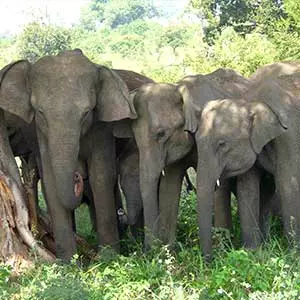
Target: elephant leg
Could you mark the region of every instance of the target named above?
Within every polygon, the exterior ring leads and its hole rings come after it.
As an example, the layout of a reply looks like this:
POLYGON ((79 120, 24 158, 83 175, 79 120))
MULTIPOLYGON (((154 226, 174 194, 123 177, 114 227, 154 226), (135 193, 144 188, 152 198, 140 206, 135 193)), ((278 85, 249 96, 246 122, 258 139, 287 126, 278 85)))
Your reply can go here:
POLYGON ((100 246, 110 246, 119 252, 119 237, 117 223, 117 219, 115 197, 115 187, 117 179, 115 161, 115 143, 109 127, 101 123, 91 132, 89 137, 92 147, 90 155, 88 159, 88 169, 90 184, 93 196, 96 214, 96 220, 98 240, 100 246))
POLYGON ((171 245, 175 241, 176 227, 177 222, 178 210, 180 195, 185 169, 183 165, 179 162, 166 167, 164 171, 164 175, 161 177, 159 189, 159 213, 158 234, 163 243, 171 245))
POLYGON ((229 180, 223 180, 221 181, 220 182, 220 186, 216 189, 214 197, 215 208, 214 209, 214 226, 216 227, 225 228, 231 230, 232 230, 232 225, 231 204, 231 192, 230 187, 229 180))
POLYGON ((136 221, 134 225, 130 228, 132 236, 136 239, 139 240, 143 240, 144 238, 144 221, 143 212, 142 209, 137 217, 136 216, 136 221))
POLYGON ((272 175, 265 172, 262 176, 260 184, 260 204, 261 202, 260 209, 260 226, 264 241, 268 236, 270 227, 269 220, 270 215, 276 213, 276 209, 277 201, 279 201, 278 197, 276 196, 274 179, 272 175))
POLYGON ((237 190, 238 206, 241 228, 242 240, 245 247, 250 248, 255 248, 260 245, 261 241, 261 235, 259 223, 260 201, 260 172, 254 167, 244 174, 238 176, 237 181, 237 190))
POLYGON ((291 246, 296 246, 299 250, 300 246, 300 204, 299 200, 300 188, 300 170, 297 164, 300 160, 300 150, 294 147, 299 141, 299 136, 297 141, 292 144, 294 148, 290 149, 288 143, 282 144, 276 147, 278 150, 275 176, 276 192, 280 200, 280 205, 283 218, 285 234, 289 241, 291 246))
POLYGON ((136 151, 129 153, 125 156, 121 157, 119 163, 120 185, 123 192, 126 200, 127 214, 127 223, 130 227, 132 234, 136 237, 139 231, 142 231, 143 222, 141 222, 142 212, 142 202, 139 181, 140 181, 139 174, 139 154, 137 148, 136 151))

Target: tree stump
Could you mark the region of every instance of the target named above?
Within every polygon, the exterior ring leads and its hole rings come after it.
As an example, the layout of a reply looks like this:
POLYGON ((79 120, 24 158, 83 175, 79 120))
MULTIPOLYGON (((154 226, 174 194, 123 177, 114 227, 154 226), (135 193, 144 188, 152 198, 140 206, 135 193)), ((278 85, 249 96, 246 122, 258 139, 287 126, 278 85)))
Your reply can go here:
POLYGON ((16 162, 9 143, 7 130, 2 109, 0 111, 0 261, 11 264, 14 268, 23 263, 31 261, 34 257, 36 255, 49 261, 53 261, 55 257, 52 253, 43 247, 40 242, 36 240, 29 227, 29 216, 27 206, 28 201, 22 183, 16 162))
POLYGON ((13 179, 9 177, 0 170, 0 229, 1 227, 0 236, 0 261, 11 264, 15 269, 21 264, 28 263, 37 255, 48 261, 52 261, 56 258, 52 253, 44 248, 34 237, 29 228, 28 219, 28 211, 21 193, 13 179))

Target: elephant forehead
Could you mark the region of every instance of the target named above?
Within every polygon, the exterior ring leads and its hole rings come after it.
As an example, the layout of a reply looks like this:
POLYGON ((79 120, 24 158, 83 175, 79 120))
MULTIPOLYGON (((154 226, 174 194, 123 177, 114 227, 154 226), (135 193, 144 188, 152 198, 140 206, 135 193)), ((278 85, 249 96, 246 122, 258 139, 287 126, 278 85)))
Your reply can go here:
POLYGON ((154 117, 157 116, 169 116, 173 110, 178 108, 182 108, 182 99, 180 94, 177 90, 175 86, 168 84, 152 84, 144 88, 142 96, 143 100, 147 107, 148 113, 154 117))
POLYGON ((228 133, 232 133, 236 131, 243 132, 248 132, 248 111, 246 107, 234 101, 220 100, 216 101, 210 101, 214 103, 212 103, 203 111, 202 118, 201 127, 203 135, 206 135, 212 132, 218 132, 222 134, 228 133))
POLYGON ((182 109, 178 108, 173 109, 175 108, 170 109, 170 107, 166 106, 161 106, 159 110, 155 111, 152 110, 149 114, 149 119, 150 127, 153 128, 163 128, 165 129, 170 128, 174 128, 174 129, 184 124, 184 118, 182 109))
POLYGON ((86 75, 90 73, 95 73, 97 69, 93 63, 89 61, 86 57, 82 56, 47 56, 42 58, 35 63, 33 67, 32 74, 42 74, 50 76, 57 76, 58 74, 66 76, 78 76, 82 74, 86 75))

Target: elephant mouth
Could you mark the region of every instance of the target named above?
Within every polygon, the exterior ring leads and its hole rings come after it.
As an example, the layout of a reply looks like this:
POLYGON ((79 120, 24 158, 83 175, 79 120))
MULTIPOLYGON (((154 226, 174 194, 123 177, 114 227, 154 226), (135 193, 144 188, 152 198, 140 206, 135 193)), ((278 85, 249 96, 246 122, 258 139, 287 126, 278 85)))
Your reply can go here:
POLYGON ((76 198, 78 198, 82 196, 84 187, 84 183, 83 178, 80 173, 76 171, 74 174, 73 180, 74 186, 74 193, 76 198))

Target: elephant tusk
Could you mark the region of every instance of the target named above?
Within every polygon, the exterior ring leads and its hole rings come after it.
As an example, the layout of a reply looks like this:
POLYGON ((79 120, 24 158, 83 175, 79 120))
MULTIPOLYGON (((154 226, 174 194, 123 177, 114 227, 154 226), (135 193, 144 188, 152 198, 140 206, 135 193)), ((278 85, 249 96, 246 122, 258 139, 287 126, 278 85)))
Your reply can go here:
POLYGON ((123 208, 119 208, 117 211, 117 215, 118 219, 121 224, 126 224, 128 223, 128 219, 126 214, 123 208))
POLYGON ((216 182, 217 186, 220 187, 220 181, 219 178, 216 182))
POLYGON ((165 176, 165 172, 163 168, 162 173, 162 175, 165 176))
POLYGON ((117 215, 120 216, 124 216, 125 214, 125 212, 123 208, 119 208, 117 211, 117 215))

